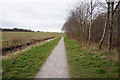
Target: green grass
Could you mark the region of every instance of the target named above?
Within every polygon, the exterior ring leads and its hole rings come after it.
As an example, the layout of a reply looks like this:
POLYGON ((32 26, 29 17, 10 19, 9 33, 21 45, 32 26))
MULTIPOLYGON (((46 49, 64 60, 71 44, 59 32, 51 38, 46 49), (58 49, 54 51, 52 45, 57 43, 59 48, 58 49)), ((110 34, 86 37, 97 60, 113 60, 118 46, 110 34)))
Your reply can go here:
POLYGON ((65 40, 64 38, 67 54, 67 58, 69 69, 69 73, 72 79, 73 78, 117 78, 118 76, 118 70, 119 72, 118 68, 117 61, 118 60, 114 59, 114 54, 110 53, 107 52, 102 50, 100 51, 93 49, 95 48, 89 48, 89 47, 82 49, 84 48, 80 47, 78 42, 73 40, 71 40, 65 37, 65 40))
POLYGON ((42 66, 46 59, 49 55, 55 46, 56 46, 60 39, 60 37, 56 39, 49 42, 44 43, 40 45, 38 45, 27 51, 23 52, 18 55, 18 57, 14 57, 6 59, 3 59, 2 63, 3 75, 2 77, 5 78, 34 78, 35 74, 36 75, 40 68, 42 66))

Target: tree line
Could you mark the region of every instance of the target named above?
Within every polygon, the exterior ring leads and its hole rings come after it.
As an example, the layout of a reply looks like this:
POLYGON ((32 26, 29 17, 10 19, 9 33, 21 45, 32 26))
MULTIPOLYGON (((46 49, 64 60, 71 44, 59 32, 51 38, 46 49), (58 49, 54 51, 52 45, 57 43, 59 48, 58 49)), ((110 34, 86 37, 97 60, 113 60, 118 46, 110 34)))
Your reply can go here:
POLYGON ((91 43, 96 43, 98 44, 98 48, 101 49, 102 45, 103 44, 108 46, 108 51, 110 52, 112 48, 113 47, 117 47, 118 43, 120 40, 120 1, 116 2, 107 2, 110 0, 106 0, 106 2, 99 2, 99 0, 89 0, 87 1, 81 1, 77 2, 73 8, 73 9, 70 10, 67 18, 66 21, 63 26, 62 30, 66 33, 67 37, 76 39, 77 40, 85 44, 91 45, 91 43))
POLYGON ((19 28, 7 29, 0 28, 1 31, 5 31, 16 32, 35 32, 30 29, 19 29, 19 28))

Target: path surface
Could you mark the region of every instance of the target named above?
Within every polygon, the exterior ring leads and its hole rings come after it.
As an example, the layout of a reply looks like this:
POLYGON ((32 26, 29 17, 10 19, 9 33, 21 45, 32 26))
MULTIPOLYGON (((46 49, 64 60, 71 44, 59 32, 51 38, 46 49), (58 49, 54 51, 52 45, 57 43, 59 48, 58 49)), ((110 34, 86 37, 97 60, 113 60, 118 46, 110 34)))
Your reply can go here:
POLYGON ((58 44, 53 50, 50 55, 46 60, 44 64, 40 69, 40 70, 36 76, 34 77, 37 78, 70 78, 68 72, 68 67, 67 62, 65 49, 64 42, 64 38, 61 38, 61 39, 58 44))

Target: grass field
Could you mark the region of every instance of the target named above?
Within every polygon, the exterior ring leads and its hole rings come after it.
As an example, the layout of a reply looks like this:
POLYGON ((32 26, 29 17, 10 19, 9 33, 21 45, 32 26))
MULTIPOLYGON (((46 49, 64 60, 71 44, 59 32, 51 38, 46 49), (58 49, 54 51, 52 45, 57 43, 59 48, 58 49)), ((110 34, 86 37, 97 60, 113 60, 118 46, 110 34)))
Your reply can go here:
POLYGON ((45 32, 47 33, 43 32, 2 32, 2 40, 7 40, 19 38, 24 38, 22 39, 27 38, 25 39, 30 38, 42 38, 54 36, 63 36, 63 33, 53 33, 45 32))
POLYGON ((94 49, 94 47, 90 48, 92 47, 80 47, 78 42, 73 40, 68 40, 70 39, 66 38, 64 39, 67 53, 67 57, 69 69, 69 73, 72 78, 117 78, 118 76, 118 70, 119 72, 117 60, 118 59, 116 55, 102 50, 100 51, 94 49))
POLYGON ((47 33, 43 32, 2 32, 2 48, 9 48, 13 46, 23 45, 24 44, 36 41, 36 40, 40 40, 46 38, 55 36, 56 37, 62 36, 65 34, 59 33, 53 33, 45 32, 47 33))
POLYGON ((3 78, 34 78, 35 74, 36 75, 40 68, 42 66, 45 61, 45 60, 49 55, 55 46, 56 46, 60 39, 60 37, 56 38, 58 39, 52 40, 50 41, 37 46, 32 48, 32 49, 29 50, 21 53, 18 55, 12 55, 14 56, 10 58, 10 57, 6 59, 7 58, 3 58, 2 64, 3 74, 3 78))

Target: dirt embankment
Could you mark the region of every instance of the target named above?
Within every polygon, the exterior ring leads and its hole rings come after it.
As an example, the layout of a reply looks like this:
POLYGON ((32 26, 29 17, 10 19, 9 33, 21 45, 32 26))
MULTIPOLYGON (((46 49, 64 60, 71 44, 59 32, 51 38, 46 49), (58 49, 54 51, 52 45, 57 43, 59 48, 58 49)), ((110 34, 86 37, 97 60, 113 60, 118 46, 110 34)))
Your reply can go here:
POLYGON ((11 52, 23 49, 28 46, 33 45, 39 42, 43 42, 47 40, 55 38, 56 37, 49 37, 47 38, 46 38, 38 40, 34 40, 34 42, 31 42, 19 45, 15 46, 13 46, 6 48, 2 48, 2 55, 4 56, 9 52, 11 52))

